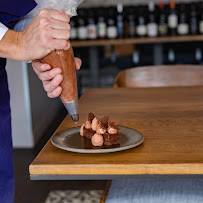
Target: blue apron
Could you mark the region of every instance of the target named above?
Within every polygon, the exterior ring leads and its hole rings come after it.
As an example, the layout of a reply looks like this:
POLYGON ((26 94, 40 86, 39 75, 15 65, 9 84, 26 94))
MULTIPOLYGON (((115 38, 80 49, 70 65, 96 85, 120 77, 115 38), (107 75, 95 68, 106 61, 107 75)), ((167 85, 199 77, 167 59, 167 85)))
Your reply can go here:
MULTIPOLYGON (((14 177, 13 166, 12 149, 11 126, 11 115, 9 101, 10 99, 8 87, 6 71, 5 72, 6 59, 0 58, 0 203, 13 203, 14 199, 14 177)), ((37 4, 33 0, 0 0, 0 22, 2 23, 11 29, 13 28, 17 21, 31 11, 37 4)), ((12 70, 15 72, 15 69, 12 70)))

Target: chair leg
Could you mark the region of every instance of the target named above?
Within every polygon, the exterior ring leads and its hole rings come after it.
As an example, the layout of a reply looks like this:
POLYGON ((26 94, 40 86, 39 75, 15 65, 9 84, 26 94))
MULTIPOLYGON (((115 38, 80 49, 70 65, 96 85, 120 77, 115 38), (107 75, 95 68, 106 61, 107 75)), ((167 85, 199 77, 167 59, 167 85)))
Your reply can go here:
POLYGON ((105 203, 109 190, 112 182, 112 180, 108 180, 106 185, 105 188, 103 195, 102 195, 100 203, 105 203))

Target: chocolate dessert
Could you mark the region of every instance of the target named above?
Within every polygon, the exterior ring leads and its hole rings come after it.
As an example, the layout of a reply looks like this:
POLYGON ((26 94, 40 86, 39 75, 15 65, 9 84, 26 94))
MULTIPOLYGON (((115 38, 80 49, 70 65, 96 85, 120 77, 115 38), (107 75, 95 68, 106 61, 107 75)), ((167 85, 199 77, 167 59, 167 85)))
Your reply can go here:
POLYGON ((103 136, 104 140, 104 144, 108 146, 118 144, 120 143, 120 137, 118 133, 116 134, 111 134, 105 133, 103 136))
POLYGON ((90 112, 88 115, 88 119, 85 124, 82 125, 80 131, 80 135, 87 138, 91 139, 91 142, 93 146, 100 146, 105 145, 107 146, 116 145, 120 143, 119 129, 114 122, 109 122, 109 116, 104 116, 102 119, 98 120, 93 113, 90 112))
POLYGON ((88 121, 92 122, 95 117, 95 115, 94 114, 90 112, 88 115, 88 121))
POLYGON ((91 139, 92 137, 96 132, 96 131, 91 130, 93 129, 86 129, 84 126, 83 133, 84 133, 83 136, 88 138, 91 139))
POLYGON ((97 132, 93 130, 92 127, 92 122, 95 117, 93 113, 90 112, 88 115, 88 119, 85 124, 81 126, 81 128, 80 132, 81 136, 87 137, 87 138, 91 139, 92 137, 92 136, 97 132))

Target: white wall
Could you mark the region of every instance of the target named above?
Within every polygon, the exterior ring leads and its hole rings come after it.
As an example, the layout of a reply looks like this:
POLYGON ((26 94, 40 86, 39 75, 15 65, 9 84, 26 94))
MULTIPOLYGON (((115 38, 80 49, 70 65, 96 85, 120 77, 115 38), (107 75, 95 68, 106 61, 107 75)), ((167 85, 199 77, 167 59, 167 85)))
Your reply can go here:
POLYGON ((26 63, 22 62, 19 62, 11 60, 7 60, 7 64, 6 68, 8 76, 8 80, 11 99, 10 102, 11 107, 12 125, 12 130, 13 146, 16 147, 27 147, 29 148, 34 146, 34 141, 33 137, 32 124, 30 109, 30 104, 28 75, 26 63))

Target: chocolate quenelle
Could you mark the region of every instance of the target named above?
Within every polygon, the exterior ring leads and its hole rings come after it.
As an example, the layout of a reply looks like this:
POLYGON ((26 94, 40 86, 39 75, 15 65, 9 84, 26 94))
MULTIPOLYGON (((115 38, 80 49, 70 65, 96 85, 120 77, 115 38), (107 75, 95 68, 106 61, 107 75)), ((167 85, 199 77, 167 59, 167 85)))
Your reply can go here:
POLYGON ((78 100, 77 85, 76 72, 75 68, 74 55, 72 47, 71 47, 67 50, 55 50, 48 54, 48 55, 41 59, 41 62, 49 64, 52 68, 58 67, 62 69, 63 81, 61 82, 62 92, 60 96, 61 99, 69 114, 74 122, 76 122, 79 120, 78 107, 78 100))

